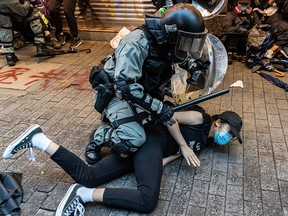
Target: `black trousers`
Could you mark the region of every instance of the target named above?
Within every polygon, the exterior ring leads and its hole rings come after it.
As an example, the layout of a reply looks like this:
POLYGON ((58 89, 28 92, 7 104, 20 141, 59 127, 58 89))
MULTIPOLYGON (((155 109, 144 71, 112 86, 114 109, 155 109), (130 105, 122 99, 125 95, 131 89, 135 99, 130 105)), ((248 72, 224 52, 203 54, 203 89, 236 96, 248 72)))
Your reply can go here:
POLYGON ((49 2, 48 6, 51 19, 53 25, 56 29, 55 35, 56 33, 56 35, 62 32, 63 32, 63 25, 60 14, 60 9, 62 2, 63 4, 63 8, 64 12, 70 32, 73 37, 77 37, 78 35, 78 28, 77 21, 75 16, 76 0, 49 0, 49 2))
POLYGON ((105 205, 123 208, 145 213, 151 212, 157 205, 160 188, 162 172, 162 158, 176 153, 179 147, 178 146, 169 133, 166 128, 160 128, 152 126, 146 129, 147 140, 144 144, 132 157, 124 158, 112 153, 101 160, 97 163, 91 166, 88 165, 78 157, 63 147, 61 147, 50 157, 60 166, 78 183, 91 188, 95 187, 119 177, 130 172, 134 171, 135 173, 137 184, 137 189, 117 188, 106 188, 104 193, 103 204, 105 205))

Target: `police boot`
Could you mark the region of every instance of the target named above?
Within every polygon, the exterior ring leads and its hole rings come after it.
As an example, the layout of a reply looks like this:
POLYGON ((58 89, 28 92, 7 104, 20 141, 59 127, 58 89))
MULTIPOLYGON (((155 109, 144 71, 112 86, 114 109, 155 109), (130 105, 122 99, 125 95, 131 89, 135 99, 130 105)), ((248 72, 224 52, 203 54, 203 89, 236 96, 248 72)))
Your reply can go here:
POLYGON ((47 44, 37 44, 37 56, 49 56, 56 55, 56 51, 54 49, 50 49, 45 45, 47 44))
POLYGON ((16 53, 9 53, 5 54, 5 55, 7 62, 7 64, 10 66, 14 66, 18 60, 18 57, 14 54, 16 53))
POLYGON ((101 149, 102 145, 97 145, 94 140, 94 136, 95 130, 90 136, 88 145, 87 146, 85 150, 85 158, 87 163, 91 165, 95 164, 95 163, 101 159, 101 149))

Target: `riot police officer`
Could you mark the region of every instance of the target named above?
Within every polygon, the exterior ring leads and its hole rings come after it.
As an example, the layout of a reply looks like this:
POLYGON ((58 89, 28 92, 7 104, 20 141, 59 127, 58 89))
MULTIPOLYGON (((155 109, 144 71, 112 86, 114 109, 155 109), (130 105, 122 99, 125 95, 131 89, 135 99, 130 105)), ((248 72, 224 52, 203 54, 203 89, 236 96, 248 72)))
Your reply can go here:
POLYGON ((173 63, 185 63, 189 58, 197 59, 201 57, 203 47, 207 33, 202 16, 198 10, 190 4, 180 3, 170 8, 161 16, 146 15, 144 25, 139 27, 123 37, 114 53, 112 57, 107 59, 101 64, 92 68, 90 75, 90 82, 95 92, 95 109, 102 114, 103 122, 93 135, 86 149, 85 153, 86 161, 90 164, 97 162, 100 158, 101 147, 106 146, 111 147, 112 151, 119 153, 123 157, 131 155, 144 143, 146 138, 143 125, 153 122, 159 122, 173 124, 173 110, 170 106, 163 103, 164 96, 161 88, 165 82, 169 81, 174 72, 173 67, 173 63))

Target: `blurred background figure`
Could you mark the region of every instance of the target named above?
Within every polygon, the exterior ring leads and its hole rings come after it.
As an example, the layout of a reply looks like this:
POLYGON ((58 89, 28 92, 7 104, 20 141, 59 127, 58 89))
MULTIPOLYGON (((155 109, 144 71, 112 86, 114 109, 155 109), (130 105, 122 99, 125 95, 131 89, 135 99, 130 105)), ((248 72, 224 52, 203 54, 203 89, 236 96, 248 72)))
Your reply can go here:
POLYGON ((264 57, 269 59, 273 58, 278 51, 279 51, 286 57, 288 57, 288 52, 287 48, 288 40, 288 26, 287 17, 285 19, 285 13, 287 16, 287 13, 288 1, 281 1, 279 5, 277 4, 277 0, 263 0, 258 2, 258 5, 256 9, 255 7, 255 11, 258 11, 261 18, 262 23, 267 24, 270 26, 270 31, 272 35, 274 42, 272 46, 268 49, 264 56, 264 57), (280 5, 281 7, 278 6, 280 5))
POLYGON ((13 27, 10 15, 17 14, 25 18, 29 23, 30 27, 34 34, 34 42, 37 48, 37 56, 46 55, 50 55, 56 51, 47 48, 43 32, 43 26, 40 20, 38 11, 36 10, 28 0, 0 0, 0 40, 3 46, 3 53, 6 58, 8 66, 14 66, 18 60, 13 47, 13 31, 12 29, 13 27))
POLYGON ((56 49, 61 49, 61 45, 58 41, 56 37, 51 33, 52 29, 52 26, 49 14, 48 13, 48 5, 46 1, 44 0, 29 0, 34 7, 35 8, 39 11, 42 24, 43 24, 44 32, 45 39, 47 43, 47 45, 51 46, 56 49))
POLYGON ((64 12, 72 38, 70 46, 70 48, 76 48, 80 45, 82 44, 82 43, 78 35, 78 28, 77 21, 75 16, 76 0, 49 0, 48 6, 49 12, 53 26, 55 27, 55 34, 58 40, 62 46, 66 43, 66 36, 63 31, 63 25, 62 20, 60 14, 60 8, 63 3, 63 8, 64 12))
MULTIPOLYGON (((10 17, 12 22, 12 28, 14 36, 13 45, 14 49, 16 50, 23 47, 32 42, 33 42, 34 38, 34 34, 30 27, 30 24, 28 20, 23 16, 18 14, 12 13, 10 13, 10 17)), ((45 2, 41 0, 29 0, 33 7, 38 11, 39 17, 43 27, 44 36, 46 43, 47 46, 51 46, 55 49, 61 49, 61 45, 56 38, 52 33, 52 26, 49 20, 48 14, 46 8, 45 2)))
POLYGON ((232 10, 228 11, 224 19, 222 27, 222 33, 220 37, 221 40, 225 46, 227 50, 228 54, 228 62, 232 64, 233 50, 241 56, 245 56, 246 52, 247 35, 249 31, 252 27, 260 22, 258 15, 252 9, 250 0, 238 0, 236 5, 232 10))

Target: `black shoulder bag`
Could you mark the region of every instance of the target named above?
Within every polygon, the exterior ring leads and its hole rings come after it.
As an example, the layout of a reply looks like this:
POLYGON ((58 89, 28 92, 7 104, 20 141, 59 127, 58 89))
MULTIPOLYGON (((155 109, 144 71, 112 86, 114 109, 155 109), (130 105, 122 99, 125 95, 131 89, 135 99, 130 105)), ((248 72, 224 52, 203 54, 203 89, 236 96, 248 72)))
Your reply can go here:
POLYGON ((2 214, 7 215, 11 214, 12 215, 20 215, 20 203, 22 202, 23 192, 21 184, 22 174, 18 173, 4 172, 0 172, 0 216, 2 212, 2 214))

